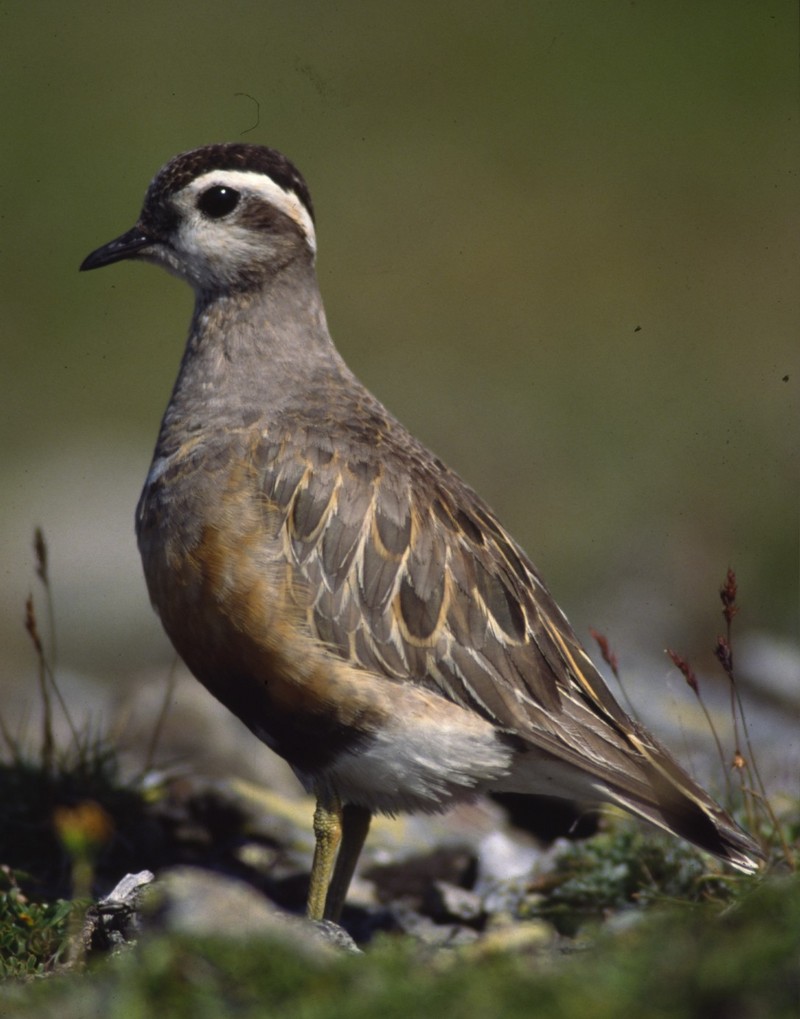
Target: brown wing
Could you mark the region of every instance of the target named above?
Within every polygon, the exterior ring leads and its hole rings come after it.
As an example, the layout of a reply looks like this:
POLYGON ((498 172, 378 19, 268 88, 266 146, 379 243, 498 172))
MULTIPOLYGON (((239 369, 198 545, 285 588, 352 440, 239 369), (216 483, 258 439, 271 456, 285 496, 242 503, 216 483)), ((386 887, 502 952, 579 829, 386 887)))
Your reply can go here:
POLYGON ((616 704, 530 562, 475 493, 406 434, 382 421, 367 445, 355 430, 337 443, 317 425, 298 428, 261 450, 265 495, 282 513, 286 558, 294 565, 296 596, 305 606, 311 632, 340 656, 391 679, 411 679, 484 716, 498 726, 587 769, 587 740, 596 739, 598 772, 606 776, 608 751, 630 746, 621 734, 633 725, 616 704))
POLYGON ((253 455, 262 473, 266 510, 282 537, 294 595, 312 635, 339 657, 392 681, 414 681, 483 716, 521 745, 540 750, 590 779, 581 789, 593 798, 609 799, 729 860, 742 870, 752 870, 759 849, 683 771, 651 735, 621 710, 528 559, 476 494, 374 405, 351 415, 346 434, 331 435, 332 422, 297 424, 276 441, 263 440, 253 455))

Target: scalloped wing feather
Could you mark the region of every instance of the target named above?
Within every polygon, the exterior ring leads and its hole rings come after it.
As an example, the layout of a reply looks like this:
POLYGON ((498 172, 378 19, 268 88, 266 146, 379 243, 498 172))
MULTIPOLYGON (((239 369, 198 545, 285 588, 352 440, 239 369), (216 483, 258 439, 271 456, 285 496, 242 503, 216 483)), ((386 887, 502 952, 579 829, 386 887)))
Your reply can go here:
POLYGON ((322 450, 300 428, 268 447, 282 455, 259 455, 265 497, 284 515, 284 548, 298 604, 305 604, 309 631, 339 657, 392 681, 412 681, 481 716, 507 734, 519 748, 519 766, 502 788, 532 788, 529 774, 551 760, 553 774, 565 774, 564 793, 612 801, 727 857, 738 867, 751 870, 754 846, 651 736, 619 707, 529 560, 477 495, 406 433, 383 420, 380 435, 381 455, 378 461, 350 432, 332 454, 329 436, 322 450))

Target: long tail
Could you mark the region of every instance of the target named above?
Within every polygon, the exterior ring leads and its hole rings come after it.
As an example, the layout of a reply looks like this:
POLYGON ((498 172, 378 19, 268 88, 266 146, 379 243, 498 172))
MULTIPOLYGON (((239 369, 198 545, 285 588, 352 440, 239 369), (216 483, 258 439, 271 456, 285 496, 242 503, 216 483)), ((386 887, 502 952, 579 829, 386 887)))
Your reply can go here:
POLYGON ((669 752, 639 723, 628 716, 616 702, 592 662, 565 621, 553 611, 539 616, 542 632, 538 639, 549 638, 552 653, 572 681, 562 685, 560 724, 547 731, 542 726, 537 734, 539 745, 581 771, 594 794, 714 854, 742 872, 753 873, 765 856, 755 841, 680 767, 669 752))
POLYGON ((653 798, 645 800, 626 791, 612 788, 608 790, 613 800, 625 809, 717 856, 742 872, 753 873, 758 869, 758 860, 764 860, 764 854, 754 839, 739 827, 729 814, 716 804, 683 770, 650 734, 635 723, 633 730, 626 735, 641 755, 639 763, 647 778, 653 798))

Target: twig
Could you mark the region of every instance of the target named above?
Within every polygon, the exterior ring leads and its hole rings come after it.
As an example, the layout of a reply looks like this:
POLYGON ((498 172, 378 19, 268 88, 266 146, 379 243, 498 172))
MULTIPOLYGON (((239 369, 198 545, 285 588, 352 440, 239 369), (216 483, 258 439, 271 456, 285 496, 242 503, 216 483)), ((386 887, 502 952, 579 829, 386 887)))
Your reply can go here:
POLYGON ((728 762, 720 738, 709 711, 703 699, 695 673, 688 661, 675 651, 671 649, 666 649, 666 653, 672 662, 684 677, 687 684, 694 693, 705 716, 710 731, 715 742, 722 767, 726 789, 726 796, 729 802, 733 799, 729 773, 728 762))

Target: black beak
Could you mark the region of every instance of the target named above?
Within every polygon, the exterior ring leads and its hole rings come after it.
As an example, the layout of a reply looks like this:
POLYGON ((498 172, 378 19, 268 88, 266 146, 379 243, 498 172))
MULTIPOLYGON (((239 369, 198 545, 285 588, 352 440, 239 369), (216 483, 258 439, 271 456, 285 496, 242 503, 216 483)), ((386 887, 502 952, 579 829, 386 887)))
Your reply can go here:
POLYGON ((131 229, 117 238, 97 249, 87 256, 80 266, 80 271, 86 271, 106 266, 119 261, 133 257, 142 249, 155 243, 154 239, 146 234, 138 226, 131 229))

